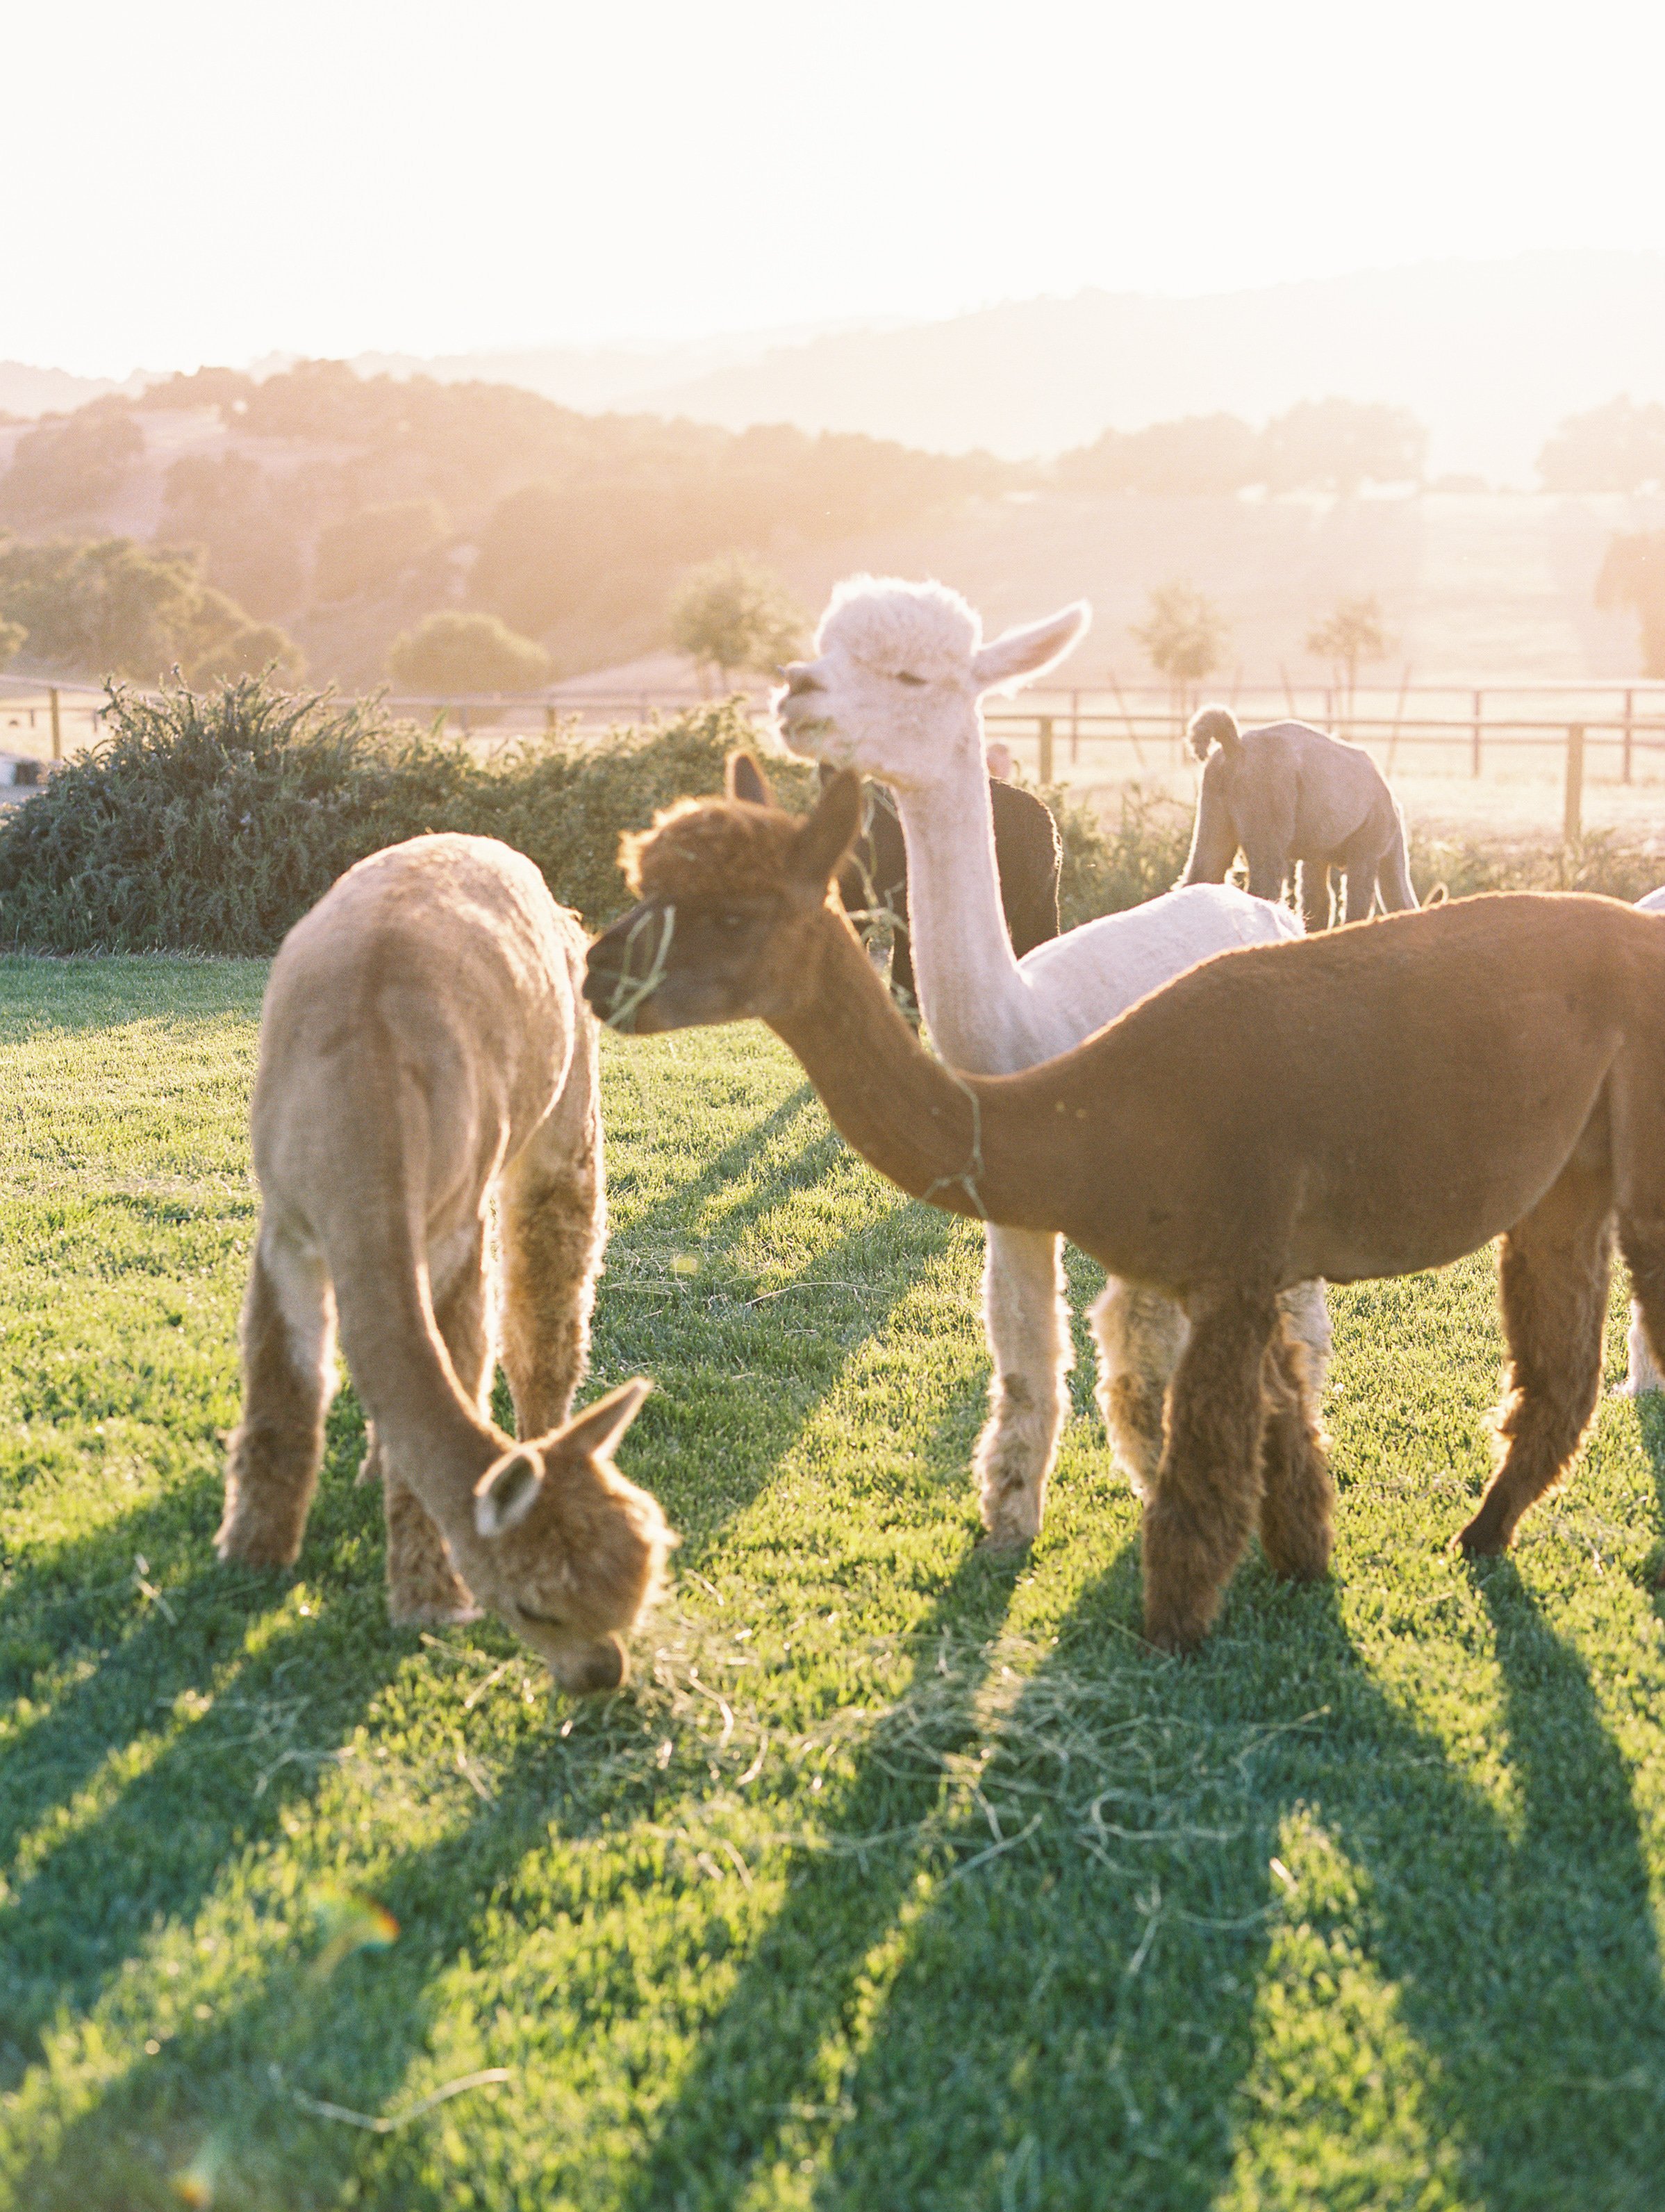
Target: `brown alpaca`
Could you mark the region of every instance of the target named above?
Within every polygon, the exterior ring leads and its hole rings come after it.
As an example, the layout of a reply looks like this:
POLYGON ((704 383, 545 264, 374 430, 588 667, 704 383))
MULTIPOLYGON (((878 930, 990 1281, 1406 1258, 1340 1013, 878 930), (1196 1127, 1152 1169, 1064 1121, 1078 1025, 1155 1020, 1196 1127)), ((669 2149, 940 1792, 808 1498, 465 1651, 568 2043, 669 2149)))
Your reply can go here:
POLYGON ((1332 1494, 1299 1352, 1283 1330, 1277 1293, 1315 1277, 1343 1282, 1444 1266, 1502 1234, 1501 1293, 1510 1359, 1503 1463, 1460 1540, 1472 1553, 1503 1551, 1522 1513, 1564 1471, 1596 1401, 1613 1219, 1650 1337, 1665 1346, 1665 935, 1656 920, 1602 898, 1518 894, 1473 899, 1313 939, 1233 950, 1202 963, 1062 1056, 1009 1077, 962 1077, 932 1060, 895 1012, 827 890, 860 816, 858 780, 840 776, 805 822, 774 810, 752 763, 734 766, 729 799, 684 804, 626 848, 639 906, 591 947, 586 995, 620 1025, 647 1031, 760 1016, 799 1056, 848 1140, 902 1188, 947 1210, 1066 1235, 1116 1275, 1161 1291, 1184 1305, 1193 1332, 1169 1390, 1164 1448, 1143 1525, 1146 1634, 1171 1649, 1200 1640, 1255 1525, 1278 1572, 1316 1577, 1328 1563, 1332 1494))
POLYGON ((495 840, 436 835, 392 848, 354 866, 284 939, 265 993, 252 1114, 253 1156, 264 1204, 242 1320, 245 1413, 230 1446, 221 1558, 283 1566, 297 1558, 321 1460, 337 1316, 348 1365, 371 1423, 364 1473, 383 1478, 391 1611, 401 1621, 466 1619, 477 1596, 538 1653, 568 1689, 614 1687, 627 1670, 621 1641, 651 1596, 670 1538, 655 1501, 617 1474, 610 1456, 649 1387, 629 1382, 569 1422, 571 1400, 586 1367, 589 1313, 605 1229, 594 1024, 579 1000, 584 937, 530 861, 495 840), (498 1431, 485 1412, 494 1360, 490 1215, 495 1200, 502 1249, 503 1358, 522 1443, 498 1431))

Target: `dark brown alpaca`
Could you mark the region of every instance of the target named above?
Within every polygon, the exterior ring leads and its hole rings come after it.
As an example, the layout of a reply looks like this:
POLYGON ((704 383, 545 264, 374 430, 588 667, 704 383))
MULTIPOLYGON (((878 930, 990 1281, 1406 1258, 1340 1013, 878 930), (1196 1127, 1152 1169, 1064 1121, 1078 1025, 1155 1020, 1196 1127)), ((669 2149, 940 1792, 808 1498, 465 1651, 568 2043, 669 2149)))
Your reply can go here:
POLYGON ((618 1026, 648 1031, 761 1017, 801 1060, 843 1135, 902 1189, 947 1210, 1067 1236, 1114 1273, 1164 1291, 1184 1304, 1193 1331, 1169 1392, 1165 1445, 1143 1529, 1146 1634, 1170 1649, 1200 1641, 1255 1523, 1277 1571, 1313 1578, 1328 1564, 1332 1493, 1298 1352, 1283 1334, 1277 1292, 1316 1276, 1343 1282, 1444 1266, 1502 1234, 1501 1297, 1511 1361, 1502 1465, 1460 1540, 1472 1553, 1503 1551, 1526 1508, 1564 1473, 1595 1402, 1614 1219, 1650 1338, 1665 1346, 1665 935, 1657 921, 1602 898, 1518 894, 1474 899, 1311 939, 1232 951, 1201 963, 1067 1054, 1017 1075, 965 1078, 934 1061, 896 1014, 828 890, 860 816, 858 781, 839 776, 806 821, 775 811, 754 764, 734 763, 729 799, 684 804, 626 848, 639 905, 591 948, 586 996, 618 1026))

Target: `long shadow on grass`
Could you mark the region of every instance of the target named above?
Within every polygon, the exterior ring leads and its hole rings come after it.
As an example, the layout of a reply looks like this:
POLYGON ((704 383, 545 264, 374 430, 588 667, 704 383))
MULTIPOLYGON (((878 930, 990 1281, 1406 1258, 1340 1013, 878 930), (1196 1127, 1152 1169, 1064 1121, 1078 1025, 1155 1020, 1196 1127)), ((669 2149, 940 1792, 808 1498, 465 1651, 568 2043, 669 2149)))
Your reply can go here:
MULTIPOLYGON (((296 2092, 373 2113, 397 2103, 411 2062, 443 2032, 441 1977, 501 1937, 519 1868, 556 1836, 671 1828, 709 1791, 703 1739, 661 1773, 629 1697, 585 1716, 570 1749, 545 1729, 529 1732, 496 1783, 494 1802, 476 1807, 437 1843, 399 1859, 379 1891, 404 1929, 391 1953, 346 1966, 326 1986, 312 1978, 301 1946, 270 1965, 249 1997, 206 2026, 185 2025, 155 2059, 135 2059, 20 2180, 19 2198, 41 2212, 100 2202, 118 2179, 138 2204, 167 2202, 164 2176, 213 2133, 226 2141, 240 2203, 325 2203, 351 2173, 362 2203, 434 2212, 451 2203, 446 2174, 424 2151, 422 2129, 385 2142, 308 2117, 292 2100, 296 2092), (576 1769, 580 1746, 594 1752, 600 1785, 576 1769)), ((865 1954, 886 1934, 902 1901, 913 1863, 883 1844, 865 1867, 860 1839, 915 1829, 941 1791, 941 1759, 969 1741, 980 1672, 1010 1597, 1012 1572, 975 1552, 963 1559, 912 1639, 923 1697, 912 1693, 862 1748, 854 1780, 823 1817, 840 1847, 799 1855, 792 1902, 744 1973, 748 1990, 771 1984, 776 2002, 768 2020, 729 2007, 727 2041, 701 2123, 717 2129, 798 2089, 822 2037, 853 2002, 865 1954)), ((599 2144, 569 2150, 559 2184, 574 2203, 611 2200, 617 2179, 606 2130, 599 2144)), ((604 2032, 621 2002, 599 1953, 596 1985, 562 1995, 604 2032)), ((573 1914, 590 1907, 575 1865, 573 1914)), ((762 2119, 760 2154, 783 2124, 762 2119)), ((667 1869, 658 1877, 669 1901, 679 1879, 667 1869)), ((732 2144, 720 2157, 724 2174, 738 2170, 732 2144)))
MULTIPOLYGON (((1242 2096, 1261 2039, 1293 2016, 1310 2040, 1261 2092, 1271 2124, 1317 2125, 1344 2160, 1358 2135, 1345 2202, 1418 2202, 1432 2158, 1457 2162, 1465 2199, 1498 2208, 1655 2205, 1665 2156, 1665 2006, 1635 1806, 1582 1664, 1550 1630, 1510 1566, 1493 1567, 1483 1583, 1505 1686, 1505 1724, 1520 1784, 1518 1830, 1452 1766, 1441 1741, 1397 1710, 1357 1662, 1332 1591, 1279 1592, 1256 1564, 1234 1594, 1224 1641, 1182 1668, 1135 1653, 1113 1632, 1134 1615, 1128 1560, 1080 1603, 1058 1648, 1000 1723, 974 1801, 937 1856, 937 1892, 908 1934, 908 1952, 860 2063, 823 2102, 836 2107, 800 2145, 824 2160, 817 2204, 933 2212, 1014 2205, 1096 2212, 1109 2203, 1204 2212, 1226 2186, 1256 2103, 1242 2096), (1370 2081, 1376 2058, 1350 2047, 1348 2019, 1326 2029, 1348 1959, 1362 1949, 1428 2060, 1420 2129, 1383 2144, 1382 2123, 1419 2086, 1370 2081), (1289 1818, 1316 1825, 1358 1874, 1360 1897, 1329 1896, 1281 1835, 1289 1818), (1273 1940, 1282 1923, 1341 1947, 1315 1973, 1273 1958, 1273 1940), (1310 1978, 1267 2012, 1261 1990, 1293 1972, 1310 1978), (1283 1848, 1303 1870, 1293 1898, 1271 1862, 1283 1848)), ((636 2206, 721 2205, 733 2149, 764 2126, 756 2109, 721 2136, 702 2124, 702 2100, 723 2095, 718 2056, 763 2033, 779 2001, 760 1984, 712 2038, 713 2064, 678 2105, 636 2206)))
POLYGON ((244 1641, 283 1597, 280 1579, 212 1567, 202 1528, 218 1503, 218 1482, 203 1480, 31 1561, 11 1582, 9 1609, 20 1629, 45 1628, 87 1665, 84 1675, 10 1733, 0 1778, 0 1862, 7 1871, 6 1902, 0 1908, 0 2064, 11 2070, 37 2058, 39 2030, 62 2008, 85 2009, 157 1920, 191 1917, 228 1856, 276 1831, 294 1799, 311 1794, 321 1767, 408 1652, 413 1639, 387 1626, 380 1583, 360 1570, 378 1502, 338 1481, 318 1501, 304 1560, 314 1609, 277 1624, 252 1654, 244 1641), (67 1634, 65 1582, 88 1590, 67 1634), (179 1578, 182 1559, 198 1570, 179 1578))

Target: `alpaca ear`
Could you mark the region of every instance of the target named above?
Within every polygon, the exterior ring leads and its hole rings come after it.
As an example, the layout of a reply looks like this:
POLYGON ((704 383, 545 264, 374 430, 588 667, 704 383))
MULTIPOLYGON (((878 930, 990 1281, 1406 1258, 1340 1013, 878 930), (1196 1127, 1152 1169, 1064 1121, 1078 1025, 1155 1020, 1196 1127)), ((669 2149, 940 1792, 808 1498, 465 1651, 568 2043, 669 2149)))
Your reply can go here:
POLYGON ((980 649, 972 660, 972 677, 979 691, 1010 686, 1031 679, 1066 656, 1085 633, 1091 622, 1091 607, 1085 601, 1075 603, 1042 622, 1010 630, 980 649))
POLYGON ((543 1486, 544 1469, 535 1451, 523 1446, 504 1455, 481 1477, 475 1488, 475 1522, 477 1533, 484 1538, 497 1538, 522 1522, 532 1510, 543 1486))
POLYGON ((639 1377, 622 1384, 574 1417, 560 1434, 558 1443, 562 1452, 575 1452, 598 1458, 609 1456, 636 1416, 653 1386, 649 1379, 639 1377))
POLYGON ((861 777, 856 771, 844 768, 829 781, 813 812, 800 824, 791 859, 792 873, 819 892, 824 890, 860 832, 862 815, 861 777))
POLYGON ((729 755, 726 765, 726 781, 727 795, 732 799, 758 806, 769 807, 774 805, 772 791, 761 767, 749 753, 738 750, 729 755))

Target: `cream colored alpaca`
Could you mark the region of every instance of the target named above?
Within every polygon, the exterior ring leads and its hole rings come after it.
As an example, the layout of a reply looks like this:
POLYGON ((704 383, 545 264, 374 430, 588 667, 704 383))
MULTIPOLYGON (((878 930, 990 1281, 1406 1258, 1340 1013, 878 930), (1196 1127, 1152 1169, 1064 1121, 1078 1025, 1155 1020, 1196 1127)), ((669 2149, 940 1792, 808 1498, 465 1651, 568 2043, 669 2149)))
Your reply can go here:
MULTIPOLYGON (((995 867, 980 698, 1038 675, 1073 649, 1091 618, 1085 604, 982 645, 979 617, 958 594, 942 586, 857 577, 838 586, 817 632, 816 658, 790 665, 777 715, 789 749, 873 775, 894 791, 908 852, 910 922, 920 1006, 935 1044, 953 1066, 977 1073, 1013 1073, 1063 1052, 1184 969, 1224 949, 1302 934, 1289 910, 1222 884, 1199 885, 1090 922, 1015 959, 1003 919, 995 867)), ((987 1233, 984 1315, 994 1364, 990 1413, 975 1455, 985 1523, 994 1545, 1024 1545, 1036 1535, 1066 1407, 1070 1340, 1058 1237, 991 1224, 987 1233)), ((1100 1356, 1099 1401, 1113 1444, 1136 1492, 1146 1493, 1162 1450, 1164 1394, 1188 1336, 1184 1314, 1170 1298, 1112 1279, 1091 1311, 1100 1356)), ((1290 1293, 1287 1307, 1320 1392, 1331 1339, 1321 1285, 1290 1293)))
POLYGON ((373 1426, 366 1467, 383 1478, 391 1610, 401 1621, 471 1617, 477 1596, 539 1654, 569 1689, 614 1687, 626 1672, 621 1641, 651 1595, 670 1539, 655 1500, 619 1477, 609 1457, 649 1387, 629 1382, 568 1423, 572 1397, 586 1364, 590 1306, 605 1231, 594 1023, 580 1000, 585 939, 574 917, 556 905, 533 863, 493 839, 441 835, 416 839, 361 861, 289 933, 274 962, 264 1002, 252 1114, 253 1156, 264 1204, 242 1320, 245 1413, 231 1444, 220 1557, 279 1566, 297 1558, 321 1459, 337 1315, 346 1360, 373 1426), (496 1201, 502 1249, 503 1357, 522 1442, 498 1431, 486 1412, 495 1361, 490 1212, 496 1201))

